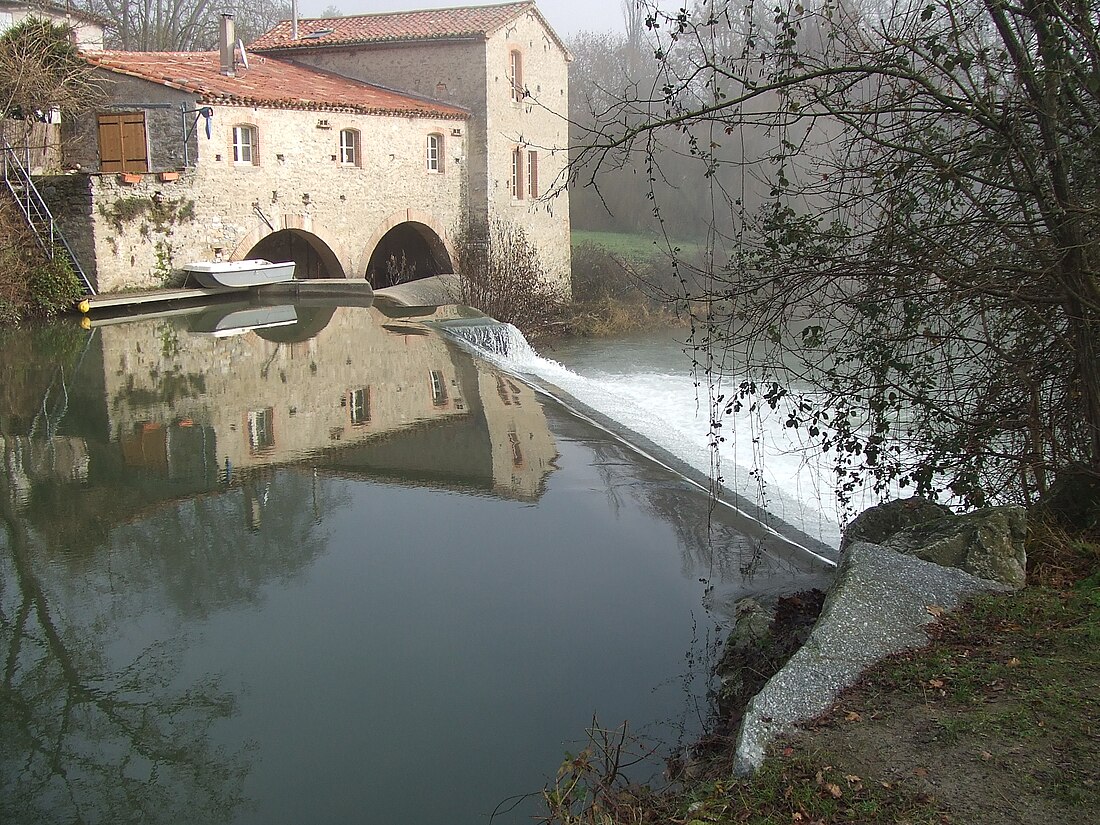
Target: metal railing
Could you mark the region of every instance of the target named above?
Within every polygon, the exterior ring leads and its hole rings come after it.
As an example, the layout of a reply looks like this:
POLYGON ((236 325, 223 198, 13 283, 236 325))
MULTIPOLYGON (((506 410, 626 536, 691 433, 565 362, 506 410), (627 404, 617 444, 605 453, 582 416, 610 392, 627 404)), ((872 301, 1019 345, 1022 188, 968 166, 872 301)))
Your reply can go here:
POLYGON ((22 162, 14 148, 4 139, 0 139, 0 165, 2 169, 4 183, 16 202, 40 245, 51 260, 59 253, 64 254, 73 269, 79 276, 89 293, 93 295, 97 294, 71 247, 58 226, 48 206, 35 185, 26 165, 22 162))

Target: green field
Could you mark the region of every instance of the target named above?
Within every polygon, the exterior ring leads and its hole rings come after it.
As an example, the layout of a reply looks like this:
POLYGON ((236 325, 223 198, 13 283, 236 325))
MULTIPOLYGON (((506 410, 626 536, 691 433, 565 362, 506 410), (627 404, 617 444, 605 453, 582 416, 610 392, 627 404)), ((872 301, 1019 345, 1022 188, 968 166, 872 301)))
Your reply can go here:
MULTIPOLYGON (((596 246, 613 255, 631 259, 642 259, 667 253, 668 242, 658 234, 639 234, 575 230, 572 233, 572 247, 587 244, 596 246)), ((700 246, 697 242, 671 240, 672 244, 680 249, 681 254, 690 254, 696 252, 700 246)))

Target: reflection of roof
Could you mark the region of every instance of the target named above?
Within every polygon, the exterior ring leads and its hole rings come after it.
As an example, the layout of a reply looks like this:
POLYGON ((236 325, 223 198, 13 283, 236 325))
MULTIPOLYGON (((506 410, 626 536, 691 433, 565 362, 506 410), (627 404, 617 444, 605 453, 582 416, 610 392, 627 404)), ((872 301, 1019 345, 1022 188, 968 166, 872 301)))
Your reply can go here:
POLYGON ((260 51, 344 45, 389 43, 432 40, 485 39, 522 14, 533 11, 562 50, 567 51, 531 0, 517 3, 370 14, 333 18, 302 19, 298 23, 299 39, 293 40, 292 21, 281 21, 251 44, 250 49, 260 51))
POLYGON ((143 52, 103 51, 83 54, 84 59, 97 67, 196 94, 206 103, 291 109, 352 111, 369 114, 409 116, 429 116, 453 119, 466 118, 467 112, 459 107, 405 94, 285 60, 251 56, 248 69, 238 64, 235 76, 230 77, 220 73, 220 56, 218 52, 143 52))

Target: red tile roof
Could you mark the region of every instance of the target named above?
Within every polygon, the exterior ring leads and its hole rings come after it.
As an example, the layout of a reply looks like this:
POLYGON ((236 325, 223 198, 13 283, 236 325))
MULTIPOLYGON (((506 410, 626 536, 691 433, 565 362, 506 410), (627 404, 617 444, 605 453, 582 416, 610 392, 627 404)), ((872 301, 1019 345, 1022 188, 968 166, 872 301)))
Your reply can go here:
POLYGON ((459 107, 394 91, 286 60, 256 55, 249 55, 249 69, 238 64, 234 78, 220 73, 220 56, 218 52, 151 52, 99 51, 82 53, 83 58, 91 64, 109 71, 143 79, 162 85, 194 93, 205 103, 292 109, 352 111, 371 114, 407 116, 425 116, 455 119, 466 118, 469 112, 459 107))
POLYGON ((485 38, 528 11, 534 12, 563 51, 567 51, 564 45, 542 17, 533 0, 505 4, 371 14, 332 18, 300 19, 298 25, 298 40, 292 39, 292 21, 281 21, 250 45, 250 50, 265 51, 410 41, 485 38))

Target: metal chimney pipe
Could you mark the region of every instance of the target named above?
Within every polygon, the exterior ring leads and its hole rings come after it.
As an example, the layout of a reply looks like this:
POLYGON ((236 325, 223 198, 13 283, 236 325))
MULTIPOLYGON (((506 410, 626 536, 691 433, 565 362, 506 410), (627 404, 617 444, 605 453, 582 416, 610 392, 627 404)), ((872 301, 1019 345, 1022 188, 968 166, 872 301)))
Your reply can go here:
POLYGON ((297 0, 291 0, 292 18, 292 39, 295 40, 299 39, 298 20, 299 21, 297 0))
POLYGON ((236 44, 234 14, 224 12, 221 16, 220 37, 220 72, 227 77, 235 77, 235 45, 236 44))

